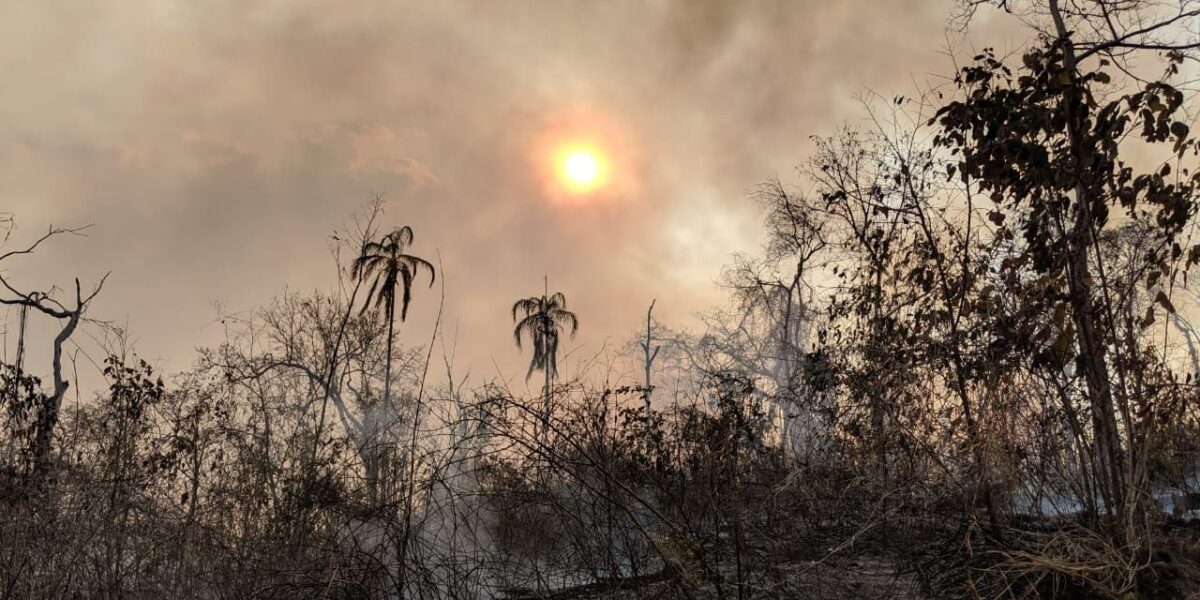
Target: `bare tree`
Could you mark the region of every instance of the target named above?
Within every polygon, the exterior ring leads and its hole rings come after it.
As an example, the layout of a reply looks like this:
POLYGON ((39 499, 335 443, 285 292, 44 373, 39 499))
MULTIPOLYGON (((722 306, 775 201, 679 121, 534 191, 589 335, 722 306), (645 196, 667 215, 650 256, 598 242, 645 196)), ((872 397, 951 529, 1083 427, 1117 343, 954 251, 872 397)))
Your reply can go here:
MULTIPOLYGON (((26 292, 18 289, 4 276, 0 274, 0 281, 8 295, 0 298, 0 303, 34 310, 61 323, 61 327, 53 340, 51 366, 53 381, 53 391, 46 399, 36 418, 33 453, 33 468, 35 473, 43 473, 47 467, 54 433, 58 423, 62 403, 69 386, 63 363, 64 346, 75 332, 92 300, 99 294, 107 278, 106 273, 89 293, 84 294, 78 277, 74 281, 74 300, 61 301, 55 297, 55 290, 26 292)), ((87 228, 68 229, 51 227, 46 233, 25 247, 0 254, 0 265, 16 257, 31 254, 45 242, 57 236, 82 234, 87 228)))

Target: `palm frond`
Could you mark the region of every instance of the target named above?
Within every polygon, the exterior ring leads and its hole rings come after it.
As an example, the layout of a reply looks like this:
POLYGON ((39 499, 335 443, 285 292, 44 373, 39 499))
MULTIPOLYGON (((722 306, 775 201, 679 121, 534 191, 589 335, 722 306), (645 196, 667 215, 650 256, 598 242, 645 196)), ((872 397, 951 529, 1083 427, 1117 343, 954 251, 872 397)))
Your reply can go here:
POLYGON ((412 244, 414 237, 412 228, 406 225, 394 230, 389 235, 397 246, 407 246, 412 244))
POLYGON ((521 320, 516 326, 514 330, 514 334, 517 345, 520 350, 522 339, 522 333, 526 334, 531 340, 536 342, 540 330, 538 321, 535 315, 530 315, 521 320))
POLYGON ((405 255, 404 258, 408 261, 415 280, 417 274, 423 269, 427 270, 430 275, 430 281, 429 286, 432 287, 436 279, 436 270, 432 263, 422 258, 410 255, 405 255))
POLYGON ((413 278, 413 274, 405 267, 400 270, 400 274, 402 281, 401 322, 405 321, 409 305, 411 301, 411 286, 413 278))
POLYGON ((578 318, 576 314, 572 312, 564 310, 557 311, 554 316, 555 321, 560 322, 570 322, 570 334, 573 338, 576 334, 578 329, 578 318))
POLYGON ((365 313, 371 305, 371 299, 376 297, 376 291, 378 288, 382 278, 378 276, 374 278, 369 291, 366 297, 367 301, 363 305, 360 314, 365 313))
POLYGON ((537 298, 530 297, 532 298, 524 298, 515 302, 512 308, 512 314, 514 321, 518 318, 518 313, 522 313, 526 316, 532 315, 538 313, 539 303, 537 298))
POLYGON ((396 288, 402 285, 400 321, 405 321, 412 297, 411 286, 421 268, 429 271, 431 288, 436 277, 435 266, 422 258, 404 253, 413 240, 413 232, 410 226, 402 226, 391 231, 379 240, 370 240, 363 244, 361 254, 352 263, 352 274, 361 280, 374 276, 369 293, 364 300, 363 313, 370 306, 386 306, 390 317, 396 298, 396 288))
POLYGON ((514 340, 520 350, 524 337, 529 337, 534 349, 526 377, 527 381, 535 370, 543 370, 552 378, 557 375, 557 357, 559 349, 560 333, 566 325, 570 327, 570 333, 573 338, 578 330, 578 319, 574 312, 566 310, 566 297, 560 291, 553 294, 518 299, 512 306, 512 316, 516 324, 514 331, 514 340))

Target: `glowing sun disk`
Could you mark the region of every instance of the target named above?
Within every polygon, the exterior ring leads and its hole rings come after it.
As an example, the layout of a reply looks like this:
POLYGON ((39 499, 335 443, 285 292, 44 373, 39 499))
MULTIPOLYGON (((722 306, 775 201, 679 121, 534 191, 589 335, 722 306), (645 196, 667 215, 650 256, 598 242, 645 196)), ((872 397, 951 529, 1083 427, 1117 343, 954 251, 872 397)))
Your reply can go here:
POLYGON ((584 184, 590 183, 595 180, 598 173, 598 165, 594 156, 584 152, 576 152, 569 155, 565 162, 565 170, 568 177, 573 181, 577 183, 584 184))
POLYGON ((576 193, 585 193, 593 190, 603 185, 606 175, 606 162, 601 154, 592 148, 580 147, 573 147, 561 152, 557 161, 558 177, 569 191, 576 193))

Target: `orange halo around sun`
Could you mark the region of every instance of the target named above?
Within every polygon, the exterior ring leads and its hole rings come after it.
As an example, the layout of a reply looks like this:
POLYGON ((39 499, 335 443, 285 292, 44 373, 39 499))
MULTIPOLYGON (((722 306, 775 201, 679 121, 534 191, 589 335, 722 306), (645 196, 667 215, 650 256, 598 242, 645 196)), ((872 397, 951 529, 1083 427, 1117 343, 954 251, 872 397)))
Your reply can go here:
POLYGON ((582 143, 571 143, 562 145, 556 152, 554 159, 556 175, 560 183, 566 191, 578 195, 588 194, 601 188, 607 183, 609 175, 609 165, 604 153, 593 145, 582 143))
POLYGON ((537 180, 543 201, 565 208, 616 206, 636 196, 640 161, 635 140, 630 130, 610 115, 593 107, 576 105, 549 114, 529 139, 531 175, 537 180))

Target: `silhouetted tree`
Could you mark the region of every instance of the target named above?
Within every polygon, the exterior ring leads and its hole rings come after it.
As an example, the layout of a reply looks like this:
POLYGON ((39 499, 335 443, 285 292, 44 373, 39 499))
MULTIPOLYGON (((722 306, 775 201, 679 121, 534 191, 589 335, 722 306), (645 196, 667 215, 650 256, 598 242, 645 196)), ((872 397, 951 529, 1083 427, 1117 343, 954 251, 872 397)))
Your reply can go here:
POLYGON ((514 336, 518 348, 522 348, 522 341, 525 336, 529 337, 533 346, 533 354, 526 377, 527 381, 535 370, 541 370, 545 373, 544 393, 547 400, 550 394, 551 382, 557 374, 557 359, 560 332, 569 324, 572 338, 578 330, 578 316, 566 308, 565 296, 559 291, 551 295, 547 293, 539 297, 535 296, 518 300, 512 307, 512 315, 515 323, 514 336))
MULTIPOLYGON (((1151 388, 1144 373, 1132 377, 1128 366, 1141 353, 1134 341, 1138 329, 1117 308, 1133 297, 1131 289, 1115 289, 1116 256, 1100 247, 1101 235, 1121 227, 1143 225, 1141 236, 1152 243, 1137 265, 1131 265, 1166 313, 1175 312, 1169 299, 1179 277, 1200 260, 1200 248, 1185 248, 1196 211, 1195 193, 1199 180, 1183 159, 1198 148, 1183 115, 1184 94, 1168 81, 1184 58, 1177 50, 1167 55, 1167 78, 1142 83, 1130 94, 1113 88, 1108 59, 1086 64, 1080 62, 1103 46, 1076 46, 1069 15, 1053 0, 1046 3, 1054 28, 1044 35, 1042 46, 1025 53, 1019 77, 987 51, 955 79, 966 97, 943 107, 933 120, 944 130, 936 141, 960 158, 948 170, 976 183, 997 206, 990 216, 1002 236, 1022 239, 1021 251, 1000 268, 1007 273, 1025 272, 1040 278, 1051 310, 1057 310, 1064 348, 1076 347, 1070 357, 1082 378, 1092 418, 1095 481, 1106 511, 1116 517, 1119 536, 1130 536, 1147 508, 1149 480, 1143 462, 1150 440, 1144 437, 1152 429, 1136 417, 1150 412, 1151 388), (1142 172, 1123 150, 1136 143, 1144 153, 1154 152, 1156 144, 1170 149, 1159 153, 1160 165, 1142 172)), ((1151 309, 1140 328, 1147 327, 1154 321, 1151 309)))
MULTIPOLYGON (((60 408, 69 386, 63 364, 64 346, 76 330, 92 300, 99 294, 107 278, 107 273, 89 294, 84 294, 79 280, 75 279, 74 301, 59 301, 53 292, 23 291, 16 288, 1 274, 0 283, 4 288, 0 293, 0 304, 18 306, 24 311, 30 308, 62 323, 62 327, 54 338, 52 348, 52 366, 53 392, 45 397, 45 403, 38 409, 33 428, 34 433, 32 454, 34 472, 43 472, 48 460, 54 431, 58 424, 60 408)), ((17 256, 31 254, 43 243, 54 237, 62 235, 78 235, 87 228, 67 229, 51 227, 46 233, 24 248, 7 251, 0 255, 0 263, 17 256)))
POLYGON ((364 246, 361 254, 353 263, 353 275, 359 279, 374 278, 362 310, 366 310, 373 304, 382 308, 388 319, 388 329, 385 372, 384 395, 385 404, 390 399, 391 383, 391 362, 393 344, 397 286, 401 288, 400 309, 400 320, 405 321, 411 298, 412 285, 422 268, 430 273, 430 287, 434 282, 436 275, 433 265, 424 259, 405 253, 413 241, 413 231, 408 225, 392 230, 379 241, 368 241, 364 246))

